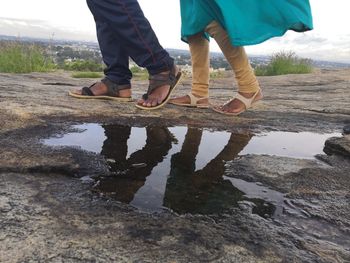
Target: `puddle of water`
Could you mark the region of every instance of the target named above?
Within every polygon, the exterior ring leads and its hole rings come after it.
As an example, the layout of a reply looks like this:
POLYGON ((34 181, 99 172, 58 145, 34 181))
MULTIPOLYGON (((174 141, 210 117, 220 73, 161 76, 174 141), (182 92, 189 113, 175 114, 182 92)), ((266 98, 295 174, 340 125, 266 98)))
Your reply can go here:
POLYGON ((94 189, 147 212, 155 212, 170 209, 178 213, 207 214, 219 213, 238 206, 251 206, 252 212, 264 217, 275 217, 283 212, 284 195, 266 187, 242 180, 224 176, 226 162, 247 154, 262 154, 311 159, 317 154, 323 153, 324 142, 327 138, 341 135, 337 133, 327 134, 276 132, 267 133, 257 136, 250 134, 237 134, 226 132, 215 132, 207 130, 188 127, 165 127, 157 126, 141 128, 118 125, 86 124, 75 126, 76 132, 69 133, 61 137, 44 140, 45 145, 58 146, 78 146, 85 150, 101 154, 108 160, 113 176, 97 178, 94 189))

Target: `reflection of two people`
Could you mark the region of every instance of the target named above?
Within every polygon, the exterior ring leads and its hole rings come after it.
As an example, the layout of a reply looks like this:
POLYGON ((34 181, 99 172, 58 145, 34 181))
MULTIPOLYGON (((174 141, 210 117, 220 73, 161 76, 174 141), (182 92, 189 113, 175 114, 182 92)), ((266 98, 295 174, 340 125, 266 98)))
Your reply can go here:
MULTIPOLYGON (((231 134, 231 135, 226 145, 217 156, 213 159, 203 168, 196 171, 195 164, 201 142, 203 130, 193 128, 188 128, 181 151, 175 154, 171 158, 171 168, 164 196, 164 206, 169 208, 179 213, 185 213, 187 212, 198 213, 220 212, 223 208, 228 208, 234 206, 242 197, 244 193, 235 188, 230 181, 224 179, 225 161, 233 160, 244 148, 248 143, 252 136, 248 134, 231 134)), ((131 127, 116 125, 104 126, 106 138, 101 152, 106 158, 115 160, 111 165, 112 170, 117 172, 116 176, 103 179, 100 183, 100 189, 105 192, 114 192, 118 200, 129 203, 133 200, 135 194, 144 184, 147 178, 151 173, 154 167, 161 163, 171 148, 174 137, 166 127, 147 127, 146 130, 147 137, 145 146, 140 150, 133 153, 127 158, 128 147, 127 142, 131 132, 131 127), (146 165, 141 167, 133 167, 134 164, 142 163, 146 165)))

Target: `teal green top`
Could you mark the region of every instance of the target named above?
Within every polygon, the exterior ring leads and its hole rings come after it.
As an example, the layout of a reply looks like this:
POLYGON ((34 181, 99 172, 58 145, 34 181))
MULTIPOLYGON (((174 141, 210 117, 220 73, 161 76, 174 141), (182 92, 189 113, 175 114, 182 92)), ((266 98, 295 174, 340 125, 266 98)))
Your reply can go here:
POLYGON ((180 0, 181 6, 182 32, 182 40, 187 41, 187 37, 204 31, 207 25, 214 20, 218 22, 228 33, 231 41, 234 46, 241 46, 258 44, 270 38, 284 35, 287 30, 293 30, 299 32, 303 32, 313 29, 311 10, 310 5, 308 0, 180 0))

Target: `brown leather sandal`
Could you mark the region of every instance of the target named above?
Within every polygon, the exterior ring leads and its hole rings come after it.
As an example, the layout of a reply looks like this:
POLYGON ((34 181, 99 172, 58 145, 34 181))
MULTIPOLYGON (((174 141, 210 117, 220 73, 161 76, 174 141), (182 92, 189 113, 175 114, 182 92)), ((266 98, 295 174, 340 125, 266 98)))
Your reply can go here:
POLYGON ((182 75, 181 71, 179 71, 176 75, 176 71, 177 67, 174 65, 172 69, 170 70, 169 74, 159 73, 161 74, 151 75, 149 79, 150 82, 147 93, 142 96, 143 100, 147 100, 150 94, 156 89, 160 87, 165 85, 169 85, 170 87, 169 91, 165 99, 159 104, 155 106, 151 107, 147 107, 142 105, 136 104, 136 107, 140 109, 147 110, 151 110, 158 109, 164 106, 168 101, 169 100, 172 93, 181 79, 182 75))
POLYGON ((96 95, 92 92, 91 88, 99 82, 97 82, 88 87, 83 87, 80 94, 75 93, 71 91, 69 93, 70 96, 81 99, 98 99, 115 100, 123 102, 128 102, 132 101, 132 97, 120 97, 119 92, 121 90, 125 89, 129 89, 132 87, 128 84, 124 85, 120 85, 113 82, 107 78, 105 78, 100 81, 107 87, 107 91, 105 94, 101 95, 96 95))

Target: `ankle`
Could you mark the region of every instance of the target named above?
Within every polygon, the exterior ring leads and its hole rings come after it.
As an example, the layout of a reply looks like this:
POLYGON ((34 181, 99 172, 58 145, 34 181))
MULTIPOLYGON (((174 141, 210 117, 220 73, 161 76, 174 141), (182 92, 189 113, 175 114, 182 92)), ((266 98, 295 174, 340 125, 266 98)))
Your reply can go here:
POLYGON ((250 98, 256 94, 261 92, 259 91, 261 90, 255 90, 257 91, 252 91, 246 92, 238 91, 239 94, 246 98, 250 98))
POLYGON ((131 89, 129 88, 130 89, 125 89, 119 90, 119 96, 122 97, 131 97, 131 89))
POLYGON ((107 88, 106 84, 101 81, 99 82, 97 82, 92 86, 90 88, 93 92, 94 93, 104 93, 108 91, 108 86, 107 88))
POLYGON ((209 94, 207 93, 192 91, 191 90, 191 94, 197 98, 208 98, 209 94))

